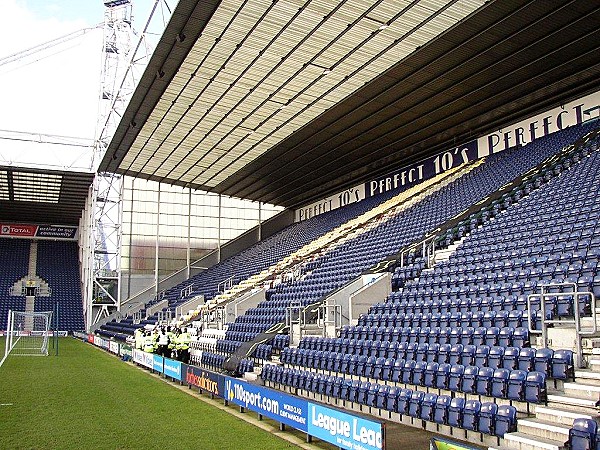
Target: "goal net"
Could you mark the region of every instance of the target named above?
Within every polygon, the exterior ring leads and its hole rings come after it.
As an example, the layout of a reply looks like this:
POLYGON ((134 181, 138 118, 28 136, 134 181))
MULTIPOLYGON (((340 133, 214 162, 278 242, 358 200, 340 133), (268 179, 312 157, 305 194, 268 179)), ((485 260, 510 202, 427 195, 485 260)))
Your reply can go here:
POLYGON ((33 312, 9 311, 5 347, 4 359, 10 354, 14 355, 31 356, 48 356, 48 346, 52 316, 52 312, 33 312))

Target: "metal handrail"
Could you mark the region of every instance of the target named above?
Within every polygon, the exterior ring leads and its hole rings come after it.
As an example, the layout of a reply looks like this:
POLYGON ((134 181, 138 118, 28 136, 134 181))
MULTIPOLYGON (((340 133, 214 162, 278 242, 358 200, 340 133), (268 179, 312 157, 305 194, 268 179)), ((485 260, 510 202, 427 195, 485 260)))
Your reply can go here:
POLYGON ((327 325, 333 324, 336 333, 341 329, 342 317, 342 309, 341 305, 335 304, 330 304, 327 302, 325 302, 319 306, 318 311, 317 322, 317 326, 323 330, 322 334, 324 338, 326 334, 327 325), (329 318, 332 314, 333 319, 329 318))
POLYGON ((543 346, 548 348, 548 326, 556 323, 565 324, 574 324, 576 335, 576 345, 577 363, 578 367, 582 367, 583 357, 583 352, 581 336, 595 335, 598 330, 596 312, 596 301, 594 293, 587 291, 579 291, 577 283, 573 282, 568 282, 564 283, 551 283, 540 285, 541 292, 527 295, 527 305, 529 324, 528 328, 530 333, 535 334, 541 334, 543 346), (546 298, 563 294, 573 296, 574 319, 554 319, 546 319, 546 298), (583 330, 581 327, 581 318, 579 308, 579 296, 590 296, 591 301, 592 326, 591 330, 583 330), (532 299, 540 298, 540 310, 542 311, 541 330, 532 329, 532 299), (563 292, 546 292, 546 288, 556 287, 561 288, 570 287, 573 291, 563 292))
POLYGON ((180 299, 189 296, 193 291, 194 282, 190 284, 180 290, 180 299))
POLYGON ((233 282, 234 276, 232 275, 218 284, 217 290, 218 292, 223 293, 228 289, 229 289, 233 286, 233 282))

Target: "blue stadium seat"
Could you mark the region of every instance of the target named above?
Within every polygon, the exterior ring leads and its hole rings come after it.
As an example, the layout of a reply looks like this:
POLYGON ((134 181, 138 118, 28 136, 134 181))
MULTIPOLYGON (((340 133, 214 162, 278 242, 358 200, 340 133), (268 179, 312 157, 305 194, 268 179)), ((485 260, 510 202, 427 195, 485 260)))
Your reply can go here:
POLYGON ((492 379, 491 394, 493 397, 500 398, 506 398, 508 391, 508 384, 510 373, 508 369, 499 368, 499 369, 494 370, 492 379))
POLYGON ((518 368, 518 360, 520 349, 515 347, 505 347, 504 354, 502 360, 502 367, 511 370, 518 368))
POLYGON ((525 389, 525 383, 527 375, 527 372, 519 370, 511 370, 509 377, 507 391, 507 398, 511 400, 521 401, 524 399, 525 389))
POLYGON ((425 393, 422 399, 420 413, 420 419, 427 421, 433 421, 434 412, 438 397, 438 395, 433 393, 425 393))
MULTIPOLYGON (((370 383, 366 395, 366 399, 365 404, 371 407, 377 407, 379 393, 390 388, 386 385, 380 385, 376 383, 370 383)), ((382 405, 385 401, 385 393, 380 400, 382 405)))
POLYGON ((569 448, 572 450, 587 450, 596 448, 597 429, 598 427, 597 422, 591 419, 578 418, 574 420, 572 428, 569 431, 569 448))
POLYGON ((438 362, 430 362, 426 364, 425 372, 423 382, 423 386, 428 387, 435 387, 436 383, 436 377, 439 366, 438 362))
POLYGON ((528 347, 520 349, 518 360, 518 369, 523 370, 528 372, 534 370, 535 366, 535 353, 536 353, 535 349, 528 347))
POLYGON ((450 372, 452 366, 447 363, 439 364, 438 369, 436 375, 435 387, 439 389, 448 389, 450 372))
POLYGON ((489 402, 481 404, 479 414, 478 427, 478 431, 485 434, 494 435, 494 428, 498 406, 494 403, 489 402))
POLYGON ((475 366, 484 367, 488 365, 488 360, 490 351, 490 347, 486 345, 482 345, 477 347, 475 358, 475 366))
POLYGON ((479 422, 479 416, 481 408, 481 403, 477 400, 469 400, 465 402, 463 410, 462 427, 469 430, 477 431, 479 422))
POLYGON ((473 365, 475 364, 475 359, 477 348, 476 346, 472 345, 465 345, 461 354, 460 361, 458 362, 464 366, 473 365))
POLYGON ((494 428, 494 434, 500 437, 504 437, 505 434, 517 431, 517 411, 515 407, 511 405, 500 405, 497 410, 495 419, 494 428))
POLYGON ((525 401, 532 403, 546 403, 547 399, 546 374, 534 371, 528 373, 525 383, 525 401))
POLYGON ((467 393, 476 393, 476 382, 478 375, 479 371, 479 367, 475 366, 469 366, 464 369, 460 391, 467 393))
POLYGON ((453 427, 459 428, 463 428, 463 414, 465 406, 466 400, 460 397, 452 398, 448 410, 448 415, 447 424, 453 427))
POLYGON ((449 344, 440 344, 439 351, 437 359, 437 362, 441 364, 444 363, 448 363, 450 356, 451 345, 449 344))
POLYGON ((462 380, 464 373, 465 367, 462 365, 456 364, 458 365, 452 365, 449 376, 448 389, 452 391, 456 391, 457 392, 461 390, 462 380))
POLYGON ((348 400, 353 403, 358 402, 358 397, 360 389, 361 384, 359 380, 352 380, 350 387, 348 391, 348 400))
POLYGON ((424 361, 420 361, 415 363, 412 372, 412 378, 411 383, 418 386, 424 384, 425 371, 428 364, 424 361))
POLYGON ((551 365, 552 369, 551 377, 557 379, 574 379, 574 368, 573 351, 561 349, 554 352, 551 365))
POLYGON ((494 371, 494 369, 489 367, 479 368, 478 374, 476 379, 475 388, 475 392, 480 395, 490 396, 491 392, 491 388, 494 371))
POLYGON ((493 346, 490 350, 487 366, 496 369, 502 367, 503 359, 505 350, 504 347, 497 346, 493 346))
POLYGON ((383 407, 387 410, 391 412, 397 412, 397 407, 398 397, 400 389, 394 386, 389 386, 389 390, 387 392, 385 403, 383 407))
POLYGON ((336 398, 340 398, 341 396, 341 389, 344 382, 344 379, 341 377, 335 377, 332 388, 331 396, 332 396, 336 398))
POLYGON ((512 346, 523 348, 524 347, 529 347, 530 345, 529 330, 525 327, 519 327, 515 329, 513 336, 512 346))
POLYGON ((416 363, 414 360, 407 360, 404 364, 402 371, 402 376, 401 381, 406 384, 412 384, 412 381, 413 371, 415 367, 416 363))
POLYGON ((425 395, 422 391, 413 391, 410 397, 408 407, 408 415, 415 418, 419 418, 421 413, 422 402, 425 395))
POLYGON ((438 353, 439 355, 440 344, 436 343, 430 343, 428 347, 428 349, 426 359, 427 362, 435 362, 437 361, 438 353))
POLYGON ((491 347, 496 346, 498 345, 499 341, 500 330, 499 328, 494 326, 490 326, 487 330, 486 332, 485 339, 485 344, 491 347))
POLYGON ((403 359, 396 359, 394 363, 392 371, 390 376, 390 380, 394 382, 400 382, 402 379, 402 374, 405 362, 405 360, 403 359))
POLYGON ((410 400, 412 396, 413 392, 411 389, 401 389, 397 397, 397 407, 396 412, 402 415, 407 415, 409 412, 409 408, 410 400))
POLYGON ((451 396, 445 395, 440 395, 437 399, 435 407, 433 420, 437 423, 444 425, 448 423, 449 408, 452 400, 451 396))
POLYGON ((350 389, 352 386, 352 380, 348 379, 345 379, 340 388, 340 391, 339 398, 343 400, 348 400, 349 398, 350 389))
POLYGON ((548 375, 552 373, 552 360, 554 352, 551 348, 538 348, 535 353, 535 362, 534 367, 535 371, 541 372, 548 375))

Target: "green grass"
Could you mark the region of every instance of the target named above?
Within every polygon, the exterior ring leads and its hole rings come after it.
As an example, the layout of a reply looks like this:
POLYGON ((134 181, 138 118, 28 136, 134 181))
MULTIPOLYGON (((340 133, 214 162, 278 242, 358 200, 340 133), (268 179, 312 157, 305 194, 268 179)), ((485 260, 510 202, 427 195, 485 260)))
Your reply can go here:
POLYGON ((100 350, 71 338, 60 339, 60 356, 28 357, 9 356, 0 370, 0 449, 6 449, 256 449, 280 449, 295 446, 224 412, 100 350))

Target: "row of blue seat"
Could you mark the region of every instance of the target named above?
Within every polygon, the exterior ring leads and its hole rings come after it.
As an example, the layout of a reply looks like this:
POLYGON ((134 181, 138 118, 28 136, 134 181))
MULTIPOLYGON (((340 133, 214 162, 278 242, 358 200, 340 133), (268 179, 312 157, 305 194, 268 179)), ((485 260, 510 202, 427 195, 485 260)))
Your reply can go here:
POLYGON ((477 400, 467 400, 463 398, 441 395, 392 386, 366 382, 351 381, 336 377, 323 378, 308 372, 297 376, 293 373, 290 381, 289 371, 273 365, 264 365, 262 373, 262 377, 265 382, 281 384, 320 394, 347 402, 362 404, 377 409, 431 422, 503 437, 506 433, 516 431, 517 411, 513 405, 498 405, 491 402, 482 403, 477 400), (294 378, 304 381, 299 383, 294 383, 294 378))
MULTIPOLYGON (((378 303, 372 306, 369 313, 361 316, 365 318, 371 317, 374 319, 392 321, 388 324, 381 323, 378 325, 392 325, 393 321, 398 320, 414 319, 408 314, 448 314, 465 313, 462 319, 457 316, 432 316, 426 316, 425 319, 455 321, 449 326, 457 326, 458 320, 484 320, 485 314, 494 311, 498 314, 505 310, 509 315, 509 321, 511 311, 527 311, 528 296, 524 295, 498 295, 490 297, 480 297, 460 299, 456 298, 443 300, 421 297, 417 300, 406 295, 405 297, 390 296, 384 303, 378 303), (388 316, 374 316, 377 314, 388 316)), ((553 308, 564 308, 560 305, 572 305, 573 299, 573 293, 558 294, 549 296, 547 302, 551 303, 553 308)), ((539 308, 539 296, 532 296, 531 301, 533 309, 539 308)), ((585 298, 579 298, 580 306, 585 307, 585 298)), ((495 319, 495 314, 490 320, 495 319)), ((511 316, 518 316, 518 313, 511 316)), ((410 326, 406 324, 401 326, 410 326)), ((499 319, 503 318, 502 314, 499 319)))
POLYGON ((357 325, 358 326, 345 326, 340 332, 340 338, 369 341, 404 342, 409 344, 414 343, 444 344, 483 345, 495 345, 525 347, 529 345, 530 339, 528 328, 524 327, 479 327, 461 326, 431 327, 427 326, 421 327, 401 327, 357 325))
MULTIPOLYGON (((429 327, 454 328, 459 326, 476 328, 481 327, 487 328, 492 327, 510 327, 517 328, 527 325, 527 313, 522 310, 501 309, 503 310, 477 311, 441 312, 427 312, 381 313, 377 312, 361 315, 358 320, 358 326, 393 327, 429 327)), ((554 310, 554 304, 549 296, 545 299, 547 310, 554 310)), ((539 301, 531 301, 533 311, 540 308, 539 301)), ((421 305, 420 309, 426 310, 427 305, 421 305)), ((569 306, 565 306, 561 311, 567 310, 569 306)), ((413 309, 411 305, 406 310, 413 309)), ((570 296, 571 301, 574 296, 570 296)))
MULTIPOLYGON (((532 403, 546 403, 546 377, 544 373, 535 371, 531 372, 517 369, 513 370, 503 368, 495 369, 489 367, 465 366, 458 364, 453 365, 445 363, 439 364, 435 362, 422 362, 395 360, 392 365, 384 363, 380 365, 375 363, 362 365, 358 363, 343 372, 332 371, 331 373, 342 374, 352 377, 386 381, 400 384, 445 390, 518 401, 526 401, 532 403)), ((322 377, 334 376, 322 373, 322 377)))
POLYGON ((468 366, 485 367, 494 369, 501 368, 513 370, 538 371, 553 379, 568 379, 574 377, 574 367, 573 352, 569 350, 553 350, 549 348, 535 349, 528 347, 474 346, 427 344, 421 344, 410 349, 410 346, 391 348, 383 346, 359 352, 341 352, 300 348, 293 349, 289 348, 282 350, 280 357, 282 362, 290 365, 309 367, 321 370, 387 379, 397 377, 394 372, 398 373, 409 366, 398 362, 414 361, 421 370, 434 370, 422 365, 432 363, 468 366))
POLYGON ((571 285, 576 285, 579 291, 590 292, 600 283, 600 278, 597 274, 595 277, 585 275, 579 277, 575 276, 542 278, 538 280, 532 279, 524 281, 516 280, 512 282, 474 282, 468 285, 450 287, 446 286, 415 288, 408 288, 402 292, 403 297, 409 300, 422 299, 436 300, 467 299, 480 298, 500 295, 507 296, 515 295, 516 296, 538 294, 543 287, 546 292, 561 293, 572 292, 571 285))

